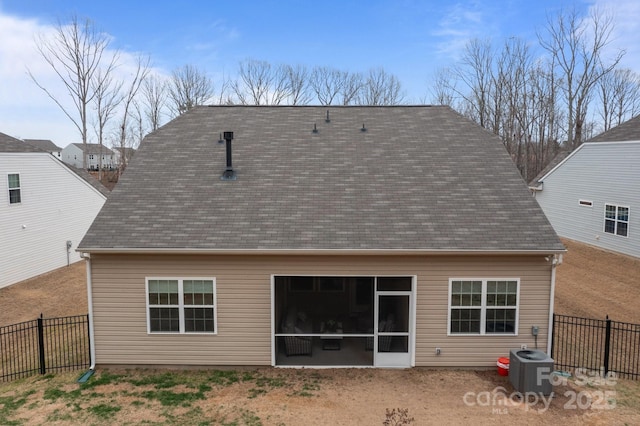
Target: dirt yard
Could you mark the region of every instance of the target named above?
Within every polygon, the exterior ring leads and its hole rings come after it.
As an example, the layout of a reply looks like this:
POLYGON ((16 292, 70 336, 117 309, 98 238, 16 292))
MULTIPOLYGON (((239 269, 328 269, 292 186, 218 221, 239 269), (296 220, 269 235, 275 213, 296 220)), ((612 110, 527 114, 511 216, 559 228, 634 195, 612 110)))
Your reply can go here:
POLYGON ((36 319, 41 313, 47 318, 84 314, 88 312, 87 303, 86 280, 86 268, 83 260, 68 267, 64 267, 14 285, 0 289, 0 326, 36 319))
MULTIPOLYGON (((528 404, 514 398, 507 378, 498 376, 495 371, 470 371, 415 369, 411 370, 297 370, 261 369, 248 374, 237 372, 236 380, 214 385, 213 371, 175 373, 167 384, 161 372, 118 372, 120 379, 109 378, 107 372, 99 371, 86 388, 75 383, 76 373, 30 378, 0 385, 0 424, 14 421, 18 424, 138 424, 142 422, 157 424, 314 425, 337 424, 380 425, 387 419, 386 409, 407 409, 412 422, 391 422, 387 424, 462 424, 609 425, 640 424, 640 381, 623 381, 605 386, 599 384, 570 382, 555 388, 556 394, 547 409, 543 400, 528 404)), ((566 240, 568 251, 557 273, 556 313, 602 318, 607 314, 614 320, 640 323, 637 296, 640 292, 640 260, 611 253, 566 240)), ((42 312, 46 318, 87 313, 85 265, 79 263, 0 290, 0 326, 35 318, 42 312)))
POLYGON ((568 240, 563 240, 568 251, 564 256, 564 263, 557 268, 556 287, 555 312, 561 314, 603 319, 608 315, 611 320, 640 324, 640 306, 637 301, 640 294, 640 259, 613 253, 587 245, 568 240))

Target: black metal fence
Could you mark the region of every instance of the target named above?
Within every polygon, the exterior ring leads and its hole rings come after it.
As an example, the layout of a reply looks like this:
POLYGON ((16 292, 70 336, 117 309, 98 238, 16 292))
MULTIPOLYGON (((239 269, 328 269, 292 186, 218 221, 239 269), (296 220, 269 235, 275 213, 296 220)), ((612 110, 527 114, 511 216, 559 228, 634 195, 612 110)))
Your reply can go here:
POLYGON ((89 321, 88 315, 83 315, 54 318, 45 318, 41 316, 37 319, 7 326, 0 327, 0 381, 7 381, 38 374, 44 374, 48 372, 69 371, 89 367, 91 363, 90 348, 89 321))
POLYGON ((636 324, 613 321, 608 318, 602 320, 554 314, 551 355, 555 362, 556 368, 567 370, 582 368, 592 371, 615 372, 619 378, 640 379, 640 324, 636 324))

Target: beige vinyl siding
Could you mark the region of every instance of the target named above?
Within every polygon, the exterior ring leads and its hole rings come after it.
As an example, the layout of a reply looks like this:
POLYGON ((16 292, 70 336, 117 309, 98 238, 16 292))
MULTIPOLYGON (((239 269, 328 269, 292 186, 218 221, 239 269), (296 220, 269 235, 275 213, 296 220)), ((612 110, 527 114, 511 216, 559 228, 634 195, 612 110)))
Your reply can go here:
POLYGON ((92 254, 93 306, 95 326, 96 360, 97 364, 202 365, 271 365, 271 275, 330 275, 359 276, 390 275, 417 276, 416 345, 415 366, 469 367, 494 366, 498 357, 508 355, 509 350, 525 344, 533 348, 534 340, 530 333, 532 324, 539 326, 538 349, 546 349, 551 266, 542 256, 308 256, 119 255, 92 254), (517 336, 447 336, 448 300, 448 284, 451 277, 462 278, 520 278, 519 330, 517 336), (186 277, 215 277, 217 288, 217 335, 148 335, 147 328, 145 276, 186 277), (436 346, 442 349, 441 355, 435 355, 436 346))

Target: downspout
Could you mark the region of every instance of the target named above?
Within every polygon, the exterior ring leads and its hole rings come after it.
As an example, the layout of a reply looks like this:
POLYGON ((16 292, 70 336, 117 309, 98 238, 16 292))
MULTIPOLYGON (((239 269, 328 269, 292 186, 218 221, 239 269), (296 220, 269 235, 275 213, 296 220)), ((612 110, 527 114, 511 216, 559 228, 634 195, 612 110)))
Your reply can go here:
POLYGON ((81 257, 86 260, 87 286, 88 307, 89 321, 90 350, 91 362, 89 369, 92 373, 95 369, 96 360, 95 355, 95 344, 94 329, 93 314, 92 291, 91 259, 90 254, 86 253, 81 253, 81 257))
POLYGON ((550 357, 553 337, 553 325, 554 305, 555 291, 556 271, 556 267, 562 263, 563 259, 563 254, 553 255, 552 263, 551 278, 550 298, 549 305, 548 334, 547 332, 547 353, 550 357))

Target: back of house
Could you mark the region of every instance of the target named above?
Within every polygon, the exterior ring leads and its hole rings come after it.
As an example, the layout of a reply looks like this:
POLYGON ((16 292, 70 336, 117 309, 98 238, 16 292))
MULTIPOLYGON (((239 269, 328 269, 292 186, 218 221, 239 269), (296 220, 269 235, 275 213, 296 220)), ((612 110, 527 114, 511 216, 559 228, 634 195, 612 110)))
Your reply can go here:
POLYGON ((523 345, 547 350, 553 297, 553 270, 564 248, 498 139, 447 107, 413 106, 381 107, 289 107, 206 106, 194 108, 147 136, 78 249, 90 255, 89 292, 95 362, 100 365, 237 365, 383 367, 439 366, 495 366, 496 359, 523 345))

